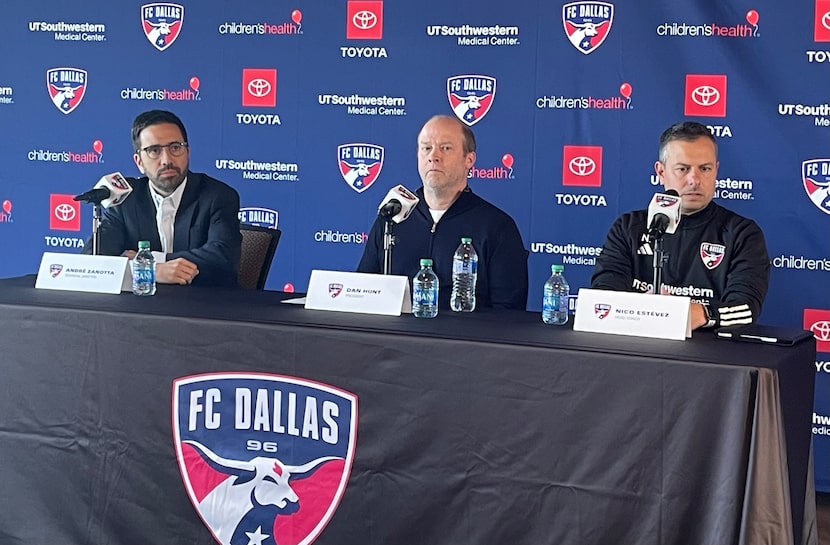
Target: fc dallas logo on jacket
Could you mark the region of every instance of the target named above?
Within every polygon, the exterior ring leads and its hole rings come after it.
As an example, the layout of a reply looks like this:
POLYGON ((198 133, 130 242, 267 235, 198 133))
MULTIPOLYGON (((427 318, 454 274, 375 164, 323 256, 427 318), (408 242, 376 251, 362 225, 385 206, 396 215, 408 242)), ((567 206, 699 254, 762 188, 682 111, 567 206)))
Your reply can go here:
POLYGON ((704 242, 700 244, 700 256, 705 266, 710 270, 715 269, 722 261, 725 254, 725 246, 720 244, 716 244, 704 242))
POLYGON ((355 395, 331 386, 293 377, 250 373, 215 373, 179 378, 174 381, 173 396, 174 444, 181 473, 188 494, 198 513, 217 541, 223 545, 309 545, 317 538, 333 515, 345 490, 354 458, 357 418, 357 399, 355 395))

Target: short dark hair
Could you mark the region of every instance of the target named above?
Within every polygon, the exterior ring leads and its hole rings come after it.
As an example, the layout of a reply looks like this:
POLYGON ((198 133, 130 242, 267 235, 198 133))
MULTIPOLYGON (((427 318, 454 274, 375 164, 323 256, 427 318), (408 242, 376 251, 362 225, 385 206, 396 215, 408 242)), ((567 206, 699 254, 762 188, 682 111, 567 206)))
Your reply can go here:
POLYGON ((187 132, 180 118, 170 111, 162 110, 150 110, 142 113, 137 116, 133 122, 131 131, 131 135, 133 144, 133 148, 137 153, 140 148, 140 133, 147 127, 153 125, 168 123, 178 126, 182 135, 184 142, 188 142, 187 132))
POLYGON ((437 119, 442 119, 454 122, 460 127, 463 137, 463 150, 465 154, 477 151, 476 150, 476 141, 475 136, 471 128, 459 120, 457 117, 443 114, 439 114, 430 118, 422 127, 431 121, 437 119))
POLYGON ((718 144, 716 140, 709 129, 704 125, 698 122, 682 121, 674 124, 665 130, 660 137, 658 155, 660 162, 665 164, 667 157, 666 147, 669 142, 679 140, 690 142, 702 138, 707 138, 713 143, 717 157, 718 144))

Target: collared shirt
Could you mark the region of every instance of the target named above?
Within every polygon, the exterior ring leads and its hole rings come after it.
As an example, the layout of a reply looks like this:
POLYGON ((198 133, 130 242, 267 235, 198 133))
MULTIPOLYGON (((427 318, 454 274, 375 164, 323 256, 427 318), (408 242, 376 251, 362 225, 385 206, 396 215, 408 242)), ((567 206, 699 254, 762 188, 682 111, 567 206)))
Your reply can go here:
POLYGON ((164 254, 172 253, 173 249, 175 219, 187 181, 186 177, 185 179, 170 196, 164 197, 153 188, 152 183, 148 184, 151 197, 157 208, 156 221, 159 234, 164 254))

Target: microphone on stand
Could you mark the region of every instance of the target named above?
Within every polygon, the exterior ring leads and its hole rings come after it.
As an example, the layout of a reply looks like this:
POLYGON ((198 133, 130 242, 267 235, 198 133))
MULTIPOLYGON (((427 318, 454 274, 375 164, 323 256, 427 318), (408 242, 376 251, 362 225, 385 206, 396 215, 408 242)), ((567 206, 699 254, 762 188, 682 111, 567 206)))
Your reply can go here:
POLYGON ((400 223, 406 220, 419 201, 418 197, 402 185, 398 185, 390 190, 379 206, 378 211, 379 216, 385 218, 384 226, 383 245, 383 263, 382 272, 386 275, 391 274, 392 266, 392 248, 395 243, 394 236, 392 232, 393 223, 400 223))
POLYGON ((649 241, 653 244, 653 286, 652 293, 660 295, 662 286, 662 269, 668 258, 663 249, 663 234, 671 234, 675 232, 680 221, 681 215, 681 198, 676 190, 670 189, 663 193, 656 193, 649 204, 647 224, 649 241))
POLYGON ((102 176, 100 180, 95 184, 94 188, 73 198, 73 200, 93 203, 98 204, 105 208, 120 205, 129 195, 132 191, 132 187, 127 180, 118 172, 102 176))
POLYGON ((390 190, 379 206, 378 211, 378 215, 383 217, 396 223, 401 223, 407 219, 420 200, 417 196, 402 185, 398 185, 390 190))
POLYGON ((681 218, 681 198, 676 190, 670 189, 663 193, 655 193, 648 207, 648 217, 647 221, 649 238, 653 241, 662 238, 664 234, 673 234, 676 230, 681 218))
POLYGON ((117 172, 102 176, 93 189, 79 195, 75 196, 73 200, 94 203, 93 212, 92 243, 92 255, 100 255, 100 244, 101 208, 108 208, 119 205, 129 196, 133 189, 124 176, 117 172))

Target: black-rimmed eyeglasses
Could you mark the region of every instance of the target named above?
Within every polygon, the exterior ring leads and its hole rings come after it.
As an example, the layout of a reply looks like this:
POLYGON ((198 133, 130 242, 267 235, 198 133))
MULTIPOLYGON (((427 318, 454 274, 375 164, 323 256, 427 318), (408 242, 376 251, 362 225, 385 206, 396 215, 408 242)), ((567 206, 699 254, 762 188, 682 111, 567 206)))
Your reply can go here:
POLYGON ((165 145, 152 145, 139 149, 138 152, 144 151, 150 159, 156 159, 160 157, 163 148, 167 148, 169 155, 176 157, 180 156, 184 153, 188 146, 188 142, 172 142, 165 145))

